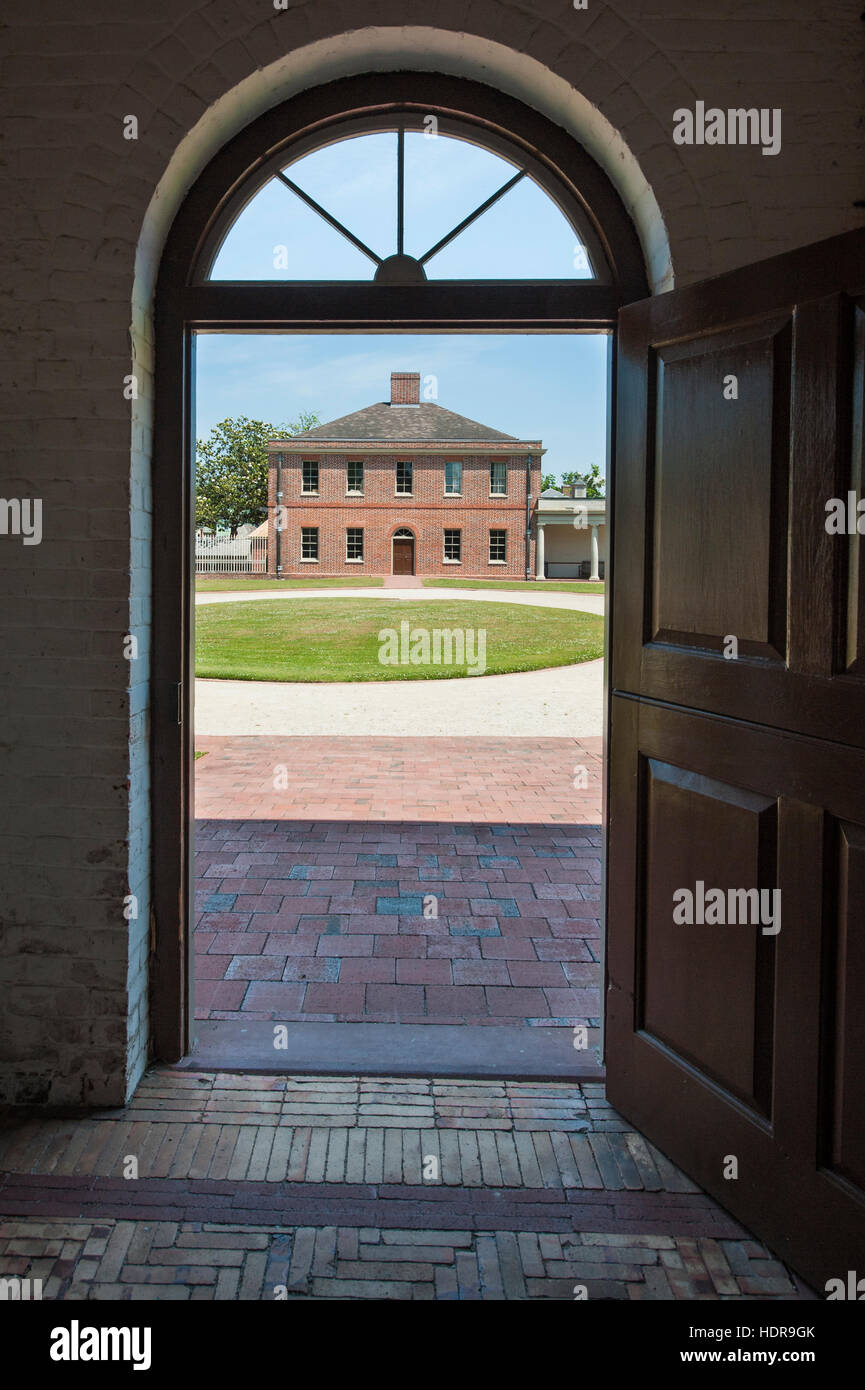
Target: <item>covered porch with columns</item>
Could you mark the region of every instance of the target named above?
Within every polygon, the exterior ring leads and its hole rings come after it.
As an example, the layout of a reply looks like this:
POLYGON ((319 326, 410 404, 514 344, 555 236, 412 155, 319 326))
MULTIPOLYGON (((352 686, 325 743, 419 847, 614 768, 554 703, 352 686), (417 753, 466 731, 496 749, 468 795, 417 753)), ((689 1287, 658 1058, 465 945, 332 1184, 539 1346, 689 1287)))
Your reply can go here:
POLYGON ((568 498, 549 490, 539 498, 535 516, 536 538, 535 579, 581 578, 600 583, 604 577, 606 561, 606 499, 568 498))

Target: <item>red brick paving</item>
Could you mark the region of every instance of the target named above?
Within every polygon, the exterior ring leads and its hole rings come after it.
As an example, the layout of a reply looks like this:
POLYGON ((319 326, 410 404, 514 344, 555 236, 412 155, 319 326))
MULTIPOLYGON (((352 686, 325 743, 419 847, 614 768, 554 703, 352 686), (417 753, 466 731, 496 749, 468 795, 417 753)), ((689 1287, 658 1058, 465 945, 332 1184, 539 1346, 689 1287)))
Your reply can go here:
POLYGON ((537 1026, 596 1022, 599 1014, 600 739, 247 739, 199 738, 208 755, 196 767, 197 838, 196 843, 196 1013, 202 1018, 259 1021, 532 1023, 537 1026), (575 769, 585 769, 586 788, 574 790, 575 769))
POLYGON ((576 1280, 590 1299, 807 1299, 786 1267, 611 1109, 599 1084, 496 1082, 399 1078, 252 1076, 181 1072, 163 1068, 148 1073, 128 1107, 74 1118, 16 1117, 0 1133, 0 1268, 4 1276, 44 1280, 44 1298, 58 1300, 347 1298, 573 1300, 576 1280), (130 1155, 140 1162, 134 1181, 125 1170, 130 1155))
POLYGON ((196 763, 196 814, 204 819, 413 821, 601 825, 601 738, 370 738, 341 736, 292 738, 197 736, 195 747, 208 753, 196 763), (585 768, 586 787, 573 786, 584 779, 578 768, 585 768))

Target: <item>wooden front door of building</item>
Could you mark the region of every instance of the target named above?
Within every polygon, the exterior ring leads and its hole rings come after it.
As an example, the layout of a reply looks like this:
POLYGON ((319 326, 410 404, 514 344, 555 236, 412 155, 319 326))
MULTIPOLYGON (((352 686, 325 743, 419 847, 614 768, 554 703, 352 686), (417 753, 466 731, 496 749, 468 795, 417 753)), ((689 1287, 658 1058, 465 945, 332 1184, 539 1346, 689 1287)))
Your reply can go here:
POLYGON ((865 1269, 865 726, 865 558, 862 554, 863 424, 865 417, 865 231, 856 231, 623 309, 620 314, 613 530, 607 888, 607 1061, 609 1098, 617 1109, 815 1285, 865 1269))
POLYGON ((393 540, 392 574, 397 575, 414 575, 414 539, 398 537, 393 540))

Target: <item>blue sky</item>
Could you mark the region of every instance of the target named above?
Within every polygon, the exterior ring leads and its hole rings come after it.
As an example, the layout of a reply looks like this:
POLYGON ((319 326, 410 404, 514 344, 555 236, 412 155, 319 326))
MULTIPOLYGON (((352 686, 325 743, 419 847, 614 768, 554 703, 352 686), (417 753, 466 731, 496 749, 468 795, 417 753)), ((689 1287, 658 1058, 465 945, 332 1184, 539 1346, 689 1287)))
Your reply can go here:
MULTIPOLYGON (((236 219, 219 252, 211 274, 218 279, 372 279, 376 265, 275 177, 260 190, 236 219)), ((530 178, 525 178, 425 265, 429 278, 585 278, 591 273, 572 227, 554 203, 530 178)), ((382 258, 396 253, 397 133, 384 132, 338 141, 286 166, 285 174, 382 258)), ((405 132, 405 252, 420 257, 513 176, 517 169, 509 162, 466 141, 444 136, 429 139, 419 132, 405 132)))
POLYGON ((389 397, 391 371, 409 370, 437 378, 437 404, 519 438, 541 439, 548 452, 543 461, 544 471, 556 474, 598 463, 605 476, 607 337, 602 335, 288 334, 201 334, 197 340, 196 437, 203 438, 220 419, 242 415, 275 423, 294 419, 300 411, 315 411, 324 423, 389 397))
MULTIPOLYGON (((388 398, 390 371, 413 370, 437 378, 438 404, 520 438, 541 438, 548 451, 543 470, 555 474, 597 463, 605 473, 607 337, 580 335, 437 335, 433 334, 267 335, 199 335, 197 353, 197 438, 225 417, 243 415, 276 423, 294 419, 300 411, 315 411, 323 423, 388 398)), ((237 218, 214 264, 214 279, 372 279, 374 264, 277 180, 270 180, 237 218)), ((430 278, 583 278, 589 273, 569 222, 538 186, 526 178, 426 265, 430 278)), ((396 132, 385 132, 336 142, 286 167, 290 177, 382 258, 396 251, 396 132)), ((405 133, 405 250, 420 256, 514 174, 513 164, 463 140, 405 133)))

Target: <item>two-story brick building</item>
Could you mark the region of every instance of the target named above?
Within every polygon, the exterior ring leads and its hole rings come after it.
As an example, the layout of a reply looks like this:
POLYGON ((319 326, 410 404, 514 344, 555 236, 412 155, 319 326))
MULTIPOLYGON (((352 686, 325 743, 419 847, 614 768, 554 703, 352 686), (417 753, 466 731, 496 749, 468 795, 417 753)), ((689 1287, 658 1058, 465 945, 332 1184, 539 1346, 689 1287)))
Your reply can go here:
POLYGON ((420 400, 420 373, 391 373, 391 398, 288 439, 269 442, 268 573, 299 577, 312 571, 329 576, 356 574, 524 578, 535 574, 534 512, 540 492, 542 447, 540 440, 521 440, 454 413, 433 402, 420 400))

